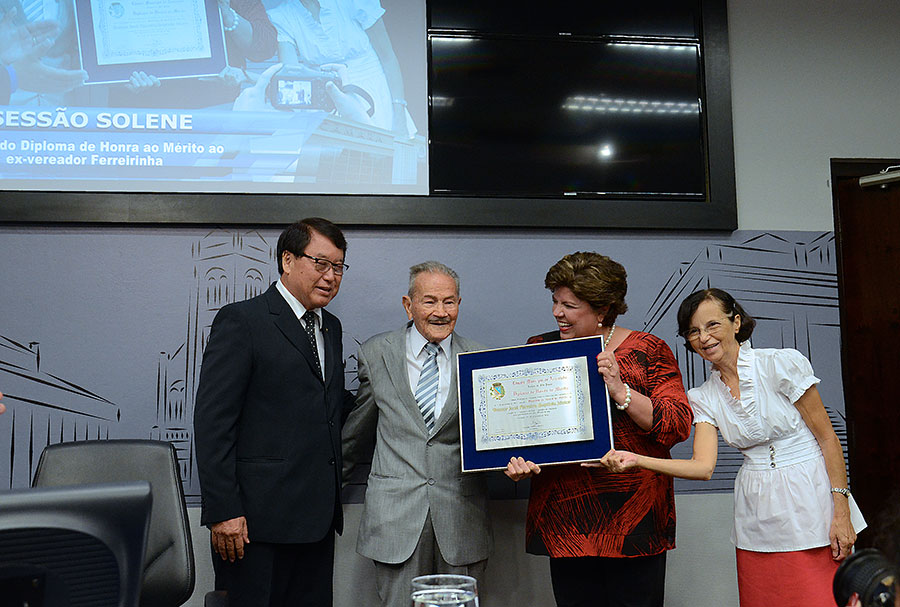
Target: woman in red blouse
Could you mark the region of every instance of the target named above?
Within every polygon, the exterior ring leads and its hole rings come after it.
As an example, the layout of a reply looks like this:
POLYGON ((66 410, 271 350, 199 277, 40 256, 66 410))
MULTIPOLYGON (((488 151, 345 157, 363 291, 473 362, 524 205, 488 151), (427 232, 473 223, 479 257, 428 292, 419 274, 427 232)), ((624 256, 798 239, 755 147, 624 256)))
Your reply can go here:
MULTIPOLYGON (((644 470, 618 476, 599 468, 570 464, 544 467, 514 456, 509 463, 505 474, 515 481, 532 476, 526 527, 526 549, 530 554, 549 555, 553 590, 558 606, 664 606, 665 561, 666 551, 675 547, 675 516, 673 483, 670 477, 644 470)), ((603 335, 604 351, 597 356, 598 372, 603 376, 612 404, 613 439, 615 447, 668 459, 670 447, 689 437, 692 415, 675 358, 666 343, 653 335, 616 326, 616 318, 627 310, 625 299, 627 287, 625 267, 610 258, 593 252, 578 252, 566 256, 549 269, 544 284, 552 293, 553 313, 560 330, 529 338, 528 343, 603 335)))

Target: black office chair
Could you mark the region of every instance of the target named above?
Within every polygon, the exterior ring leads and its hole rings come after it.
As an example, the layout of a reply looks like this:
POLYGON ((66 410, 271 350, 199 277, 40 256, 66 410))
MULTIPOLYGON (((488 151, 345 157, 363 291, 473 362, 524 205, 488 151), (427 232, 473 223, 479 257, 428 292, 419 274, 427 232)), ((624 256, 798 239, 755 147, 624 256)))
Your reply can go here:
POLYGON ((174 448, 169 442, 132 439, 128 440, 99 440, 64 443, 48 446, 42 454, 34 477, 33 486, 40 487, 75 485, 88 483, 145 480, 150 483, 152 492, 152 508, 139 607, 176 607, 185 603, 193 592, 195 581, 195 570, 192 544, 183 491, 174 448))
POLYGON ((228 607, 227 592, 220 590, 210 591, 205 594, 203 607, 228 607))

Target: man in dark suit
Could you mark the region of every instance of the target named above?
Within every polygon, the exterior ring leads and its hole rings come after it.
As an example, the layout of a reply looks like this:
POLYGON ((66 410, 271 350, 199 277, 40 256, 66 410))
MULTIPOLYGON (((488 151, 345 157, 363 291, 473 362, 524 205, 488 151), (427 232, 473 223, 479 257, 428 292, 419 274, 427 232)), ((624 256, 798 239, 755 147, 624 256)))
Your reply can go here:
POLYGON ((356 406, 344 427, 345 478, 376 439, 356 551, 375 562, 375 582, 383 607, 408 607, 412 577, 432 573, 466 574, 478 578, 484 571, 493 541, 487 506, 487 480, 481 473, 461 473, 456 360, 457 353, 481 349, 477 343, 453 332, 460 307, 458 274, 444 264, 431 261, 411 267, 409 292, 401 298, 410 322, 403 328, 371 337, 360 348, 358 357, 359 387, 356 406))
POLYGON ((341 533, 343 521, 339 496, 341 465, 341 425, 354 400, 344 387, 341 323, 323 308, 337 295, 345 268, 346 241, 339 228, 327 220, 310 217, 288 227, 278 239, 277 256, 280 279, 260 296, 223 307, 214 319, 202 363, 194 417, 195 440, 202 499, 201 522, 210 528, 213 548, 224 561, 218 571, 233 606, 307 605, 319 607, 332 604, 334 533, 341 533))

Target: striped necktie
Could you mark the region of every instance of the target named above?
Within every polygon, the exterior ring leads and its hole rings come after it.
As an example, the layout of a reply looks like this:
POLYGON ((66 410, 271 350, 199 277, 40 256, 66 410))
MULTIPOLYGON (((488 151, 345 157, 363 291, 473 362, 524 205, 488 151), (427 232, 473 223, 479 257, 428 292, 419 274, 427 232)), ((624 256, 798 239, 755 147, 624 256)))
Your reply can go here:
POLYGON ((43 20, 44 16, 44 9, 43 4, 44 0, 22 0, 22 8, 27 22, 35 22, 43 20))
POLYGON ((426 359, 419 378, 415 392, 415 398, 422 414, 429 434, 433 433, 435 422, 435 407, 437 398, 439 379, 439 370, 437 362, 437 355, 440 349, 438 345, 433 343, 427 343, 425 347, 426 353, 426 359))

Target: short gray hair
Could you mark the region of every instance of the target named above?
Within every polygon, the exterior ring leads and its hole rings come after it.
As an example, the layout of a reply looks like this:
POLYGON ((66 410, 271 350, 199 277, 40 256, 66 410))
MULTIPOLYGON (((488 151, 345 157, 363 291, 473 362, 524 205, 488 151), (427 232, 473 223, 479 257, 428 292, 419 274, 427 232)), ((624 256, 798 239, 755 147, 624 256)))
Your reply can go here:
POLYGON ((455 282, 457 295, 458 297, 460 290, 460 283, 458 274, 453 269, 442 263, 435 261, 427 261, 411 266, 410 268, 408 294, 410 298, 413 298, 416 280, 419 275, 425 273, 437 273, 446 275, 452 278, 455 282))

